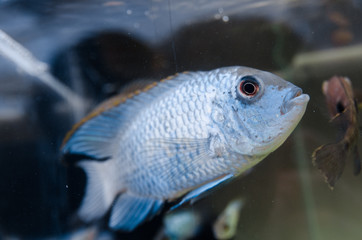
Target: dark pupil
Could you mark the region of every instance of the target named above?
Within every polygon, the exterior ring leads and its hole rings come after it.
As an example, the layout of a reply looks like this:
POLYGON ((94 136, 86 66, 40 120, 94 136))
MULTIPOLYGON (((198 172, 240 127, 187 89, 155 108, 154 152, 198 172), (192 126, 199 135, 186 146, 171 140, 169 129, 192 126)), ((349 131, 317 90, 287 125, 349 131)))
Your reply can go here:
POLYGON ((338 113, 342 113, 344 111, 344 107, 342 103, 340 102, 338 102, 336 106, 336 109, 338 113))
POLYGON ((248 95, 250 95, 254 94, 256 89, 255 90, 255 86, 254 84, 250 82, 246 82, 245 84, 244 82, 243 88, 243 92, 248 95))

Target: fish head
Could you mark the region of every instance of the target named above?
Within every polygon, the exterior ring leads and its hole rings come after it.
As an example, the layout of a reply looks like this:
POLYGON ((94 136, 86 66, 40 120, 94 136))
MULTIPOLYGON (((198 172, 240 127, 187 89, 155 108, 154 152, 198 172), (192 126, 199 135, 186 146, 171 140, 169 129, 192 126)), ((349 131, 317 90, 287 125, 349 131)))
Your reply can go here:
POLYGON ((219 115, 221 111, 225 119, 220 127, 225 137, 225 140, 232 150, 243 155, 252 157, 260 160, 280 146, 288 137, 300 121, 306 109, 309 98, 308 94, 303 94, 301 89, 277 76, 271 73, 243 67, 236 67, 229 77, 230 84, 228 94, 224 95, 219 103, 219 115))

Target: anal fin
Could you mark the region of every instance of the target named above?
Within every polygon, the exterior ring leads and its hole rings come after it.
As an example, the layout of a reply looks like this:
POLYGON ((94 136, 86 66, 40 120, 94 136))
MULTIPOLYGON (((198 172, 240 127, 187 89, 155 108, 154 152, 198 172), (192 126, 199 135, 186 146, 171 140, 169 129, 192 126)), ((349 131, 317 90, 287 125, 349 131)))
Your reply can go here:
POLYGON ((163 204, 162 200, 151 199, 147 198, 142 198, 125 193, 119 196, 115 202, 113 207, 110 218, 109 223, 110 228, 119 230, 130 231, 134 229, 143 222, 148 219, 154 215, 159 211, 163 204))

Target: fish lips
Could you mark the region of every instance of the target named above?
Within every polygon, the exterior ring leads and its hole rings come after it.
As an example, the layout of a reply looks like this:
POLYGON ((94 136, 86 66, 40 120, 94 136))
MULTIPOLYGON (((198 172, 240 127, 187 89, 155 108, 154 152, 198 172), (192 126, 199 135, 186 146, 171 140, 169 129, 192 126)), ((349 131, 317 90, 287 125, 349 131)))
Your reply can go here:
POLYGON ((283 103, 280 110, 281 114, 282 115, 283 115, 291 111, 294 107, 298 106, 304 108, 308 102, 310 98, 309 95, 305 94, 303 94, 301 89, 297 87, 294 87, 285 97, 283 103))

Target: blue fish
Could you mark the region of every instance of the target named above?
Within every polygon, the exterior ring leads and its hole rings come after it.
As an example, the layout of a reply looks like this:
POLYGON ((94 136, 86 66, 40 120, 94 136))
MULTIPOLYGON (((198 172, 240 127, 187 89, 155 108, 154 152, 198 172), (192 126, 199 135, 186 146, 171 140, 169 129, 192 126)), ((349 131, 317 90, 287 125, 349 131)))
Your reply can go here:
POLYGON ((62 150, 63 154, 78 154, 89 156, 76 164, 86 172, 87 180, 85 195, 78 212, 79 217, 86 222, 94 221, 101 218, 110 210, 109 227, 130 232, 140 224, 158 213, 166 201, 170 202, 176 199, 182 199, 176 207, 196 197, 219 184, 236 177, 259 162, 283 143, 296 126, 304 114, 309 98, 301 89, 271 73, 245 67, 236 66, 221 68, 205 72, 188 72, 176 75, 128 95, 117 96, 105 102, 72 128, 66 137, 62 150))

